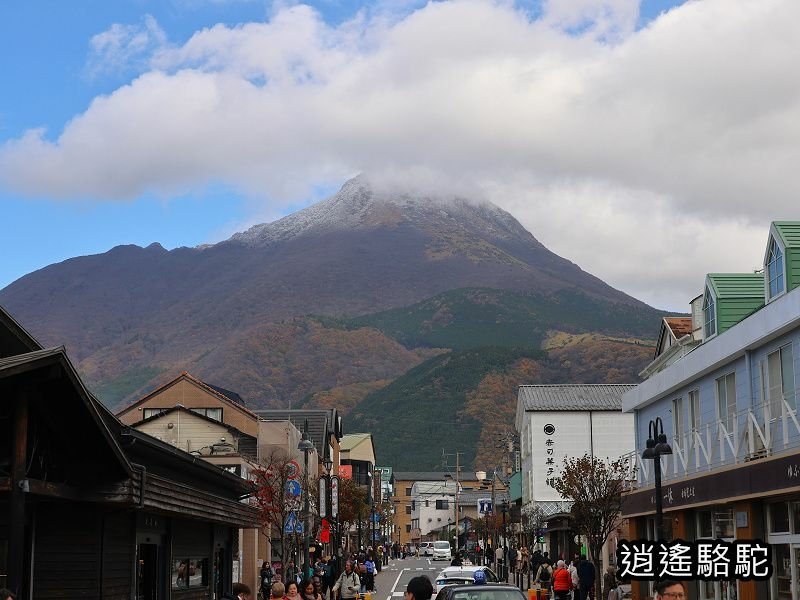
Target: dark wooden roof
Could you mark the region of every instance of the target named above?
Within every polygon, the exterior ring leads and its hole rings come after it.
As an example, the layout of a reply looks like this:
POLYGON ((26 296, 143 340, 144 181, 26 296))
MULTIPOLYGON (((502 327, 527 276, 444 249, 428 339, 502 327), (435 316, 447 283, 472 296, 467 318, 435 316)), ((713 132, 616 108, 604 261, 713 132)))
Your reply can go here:
POLYGON ((29 333, 0 305, 0 358, 2 358, 34 351, 42 349, 42 345, 29 333))

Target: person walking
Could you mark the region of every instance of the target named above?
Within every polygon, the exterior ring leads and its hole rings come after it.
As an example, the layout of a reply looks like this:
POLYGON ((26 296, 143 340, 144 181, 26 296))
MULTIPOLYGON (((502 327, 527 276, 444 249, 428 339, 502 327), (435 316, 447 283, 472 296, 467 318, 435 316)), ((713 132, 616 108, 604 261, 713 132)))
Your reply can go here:
POLYGON ((16 595, 9 590, 5 588, 1 589, 0 590, 0 600, 16 600, 16 595))
POLYGON ((340 599, 347 600, 357 598, 360 587, 360 579, 353 569, 353 563, 348 560, 345 564, 345 569, 336 582, 333 587, 334 598, 338 592, 340 599))
POLYGON ((282 600, 285 596, 285 585, 281 582, 276 582, 271 585, 270 591, 270 598, 273 600, 282 600))
POLYGON ((553 568, 546 562, 541 562, 536 572, 534 581, 547 591, 547 597, 549 597, 553 584, 553 568))
POLYGON ((503 563, 504 555, 503 548, 499 545, 495 551, 496 571, 499 577, 503 579, 503 563))
POLYGON ((552 577, 553 581, 553 591, 557 600, 566 600, 570 598, 570 593, 573 587, 571 575, 563 560, 559 560, 556 564, 557 565, 552 577))
POLYGON ((317 590, 312 579, 304 579, 300 586, 301 592, 301 600, 322 600, 322 597, 317 590))
POLYGON ((247 585, 243 583, 237 582, 232 585, 232 593, 229 595, 224 593, 221 600, 252 600, 252 594, 251 589, 247 585))
POLYGON ((588 600, 595 583, 596 575, 594 566, 587 558, 585 554, 582 554, 579 560, 576 568, 578 579, 578 589, 577 600, 588 600))
POLYGON ((619 592, 618 581, 616 575, 616 569, 613 565, 609 565, 603 577, 603 590, 607 595, 607 600, 622 600, 621 595, 619 592))
POLYGON ((366 591, 375 591, 374 582, 375 581, 376 567, 374 560, 371 554, 369 554, 366 559, 364 564, 366 571, 365 575, 366 583, 366 591))
POLYGON ((270 590, 274 573, 269 562, 267 561, 263 561, 260 571, 260 587, 261 597, 265 600, 270 597, 270 590))

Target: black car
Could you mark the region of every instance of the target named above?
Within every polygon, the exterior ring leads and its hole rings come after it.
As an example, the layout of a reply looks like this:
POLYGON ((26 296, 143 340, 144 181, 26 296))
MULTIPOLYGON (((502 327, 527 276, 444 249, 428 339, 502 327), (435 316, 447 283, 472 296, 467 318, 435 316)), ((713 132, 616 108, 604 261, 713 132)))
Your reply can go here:
POLYGON ((441 589, 437 595, 435 600, 527 600, 527 597, 523 594, 519 588, 509 585, 487 584, 479 585, 472 584, 470 585, 449 585, 441 589))

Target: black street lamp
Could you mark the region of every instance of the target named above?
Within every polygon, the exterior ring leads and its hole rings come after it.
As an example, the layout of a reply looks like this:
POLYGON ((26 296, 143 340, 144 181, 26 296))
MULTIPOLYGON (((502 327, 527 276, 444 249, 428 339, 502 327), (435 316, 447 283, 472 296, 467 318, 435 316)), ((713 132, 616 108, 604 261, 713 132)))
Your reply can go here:
POLYGON ((667 438, 663 431, 663 424, 660 417, 655 418, 657 419, 649 421, 649 437, 646 442, 646 447, 642 454, 642 458, 654 461, 655 496, 656 510, 656 539, 664 539, 663 522, 663 513, 661 483, 661 455, 673 455, 673 450, 667 442, 667 438))
POLYGON ((507 581, 508 577, 508 548, 507 539, 506 520, 506 516, 509 511, 509 505, 508 500, 504 498, 500 506, 500 509, 502 513, 502 526, 503 548, 503 554, 504 558, 503 563, 503 573, 504 581, 507 581))
POLYGON ((310 534, 310 507, 309 498, 310 494, 308 473, 309 465, 309 454, 314 448, 314 444, 310 441, 308 433, 308 422, 306 418, 303 429, 302 438, 298 445, 298 449, 304 453, 304 478, 305 482, 304 507, 304 528, 303 532, 304 554, 304 565, 303 578, 305 579, 310 568, 309 534, 310 534))

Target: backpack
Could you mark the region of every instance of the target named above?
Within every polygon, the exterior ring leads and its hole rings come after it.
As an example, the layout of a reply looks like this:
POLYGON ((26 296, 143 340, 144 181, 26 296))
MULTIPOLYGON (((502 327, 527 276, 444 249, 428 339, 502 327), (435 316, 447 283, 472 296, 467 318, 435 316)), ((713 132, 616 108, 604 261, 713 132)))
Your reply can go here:
POLYGON ((551 578, 551 572, 549 567, 546 563, 542 565, 541 571, 539 576, 539 580, 543 582, 549 582, 551 578))

